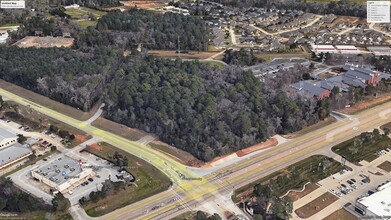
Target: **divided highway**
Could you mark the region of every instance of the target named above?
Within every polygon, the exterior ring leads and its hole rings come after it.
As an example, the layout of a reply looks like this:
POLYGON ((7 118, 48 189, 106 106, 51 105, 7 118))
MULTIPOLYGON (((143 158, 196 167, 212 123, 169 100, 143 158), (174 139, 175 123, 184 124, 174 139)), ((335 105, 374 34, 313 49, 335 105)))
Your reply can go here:
MULTIPOLYGON (((299 137, 251 157, 244 157, 242 161, 226 167, 204 176, 200 176, 196 173, 194 168, 189 168, 167 156, 148 147, 97 128, 15 95, 0 88, 1 95, 23 105, 28 105, 32 108, 46 115, 75 127, 147 161, 171 178, 173 185, 169 190, 128 206, 124 207, 97 219, 168 219, 191 209, 196 209, 206 202, 211 201, 217 202, 231 193, 233 189, 245 185, 312 155, 321 153, 332 146, 351 138, 359 133, 377 128, 381 125, 391 121, 391 102, 373 108, 358 114, 299 137), (181 175, 194 180, 184 180, 181 175)), ((232 210, 222 205, 220 209, 232 210)))

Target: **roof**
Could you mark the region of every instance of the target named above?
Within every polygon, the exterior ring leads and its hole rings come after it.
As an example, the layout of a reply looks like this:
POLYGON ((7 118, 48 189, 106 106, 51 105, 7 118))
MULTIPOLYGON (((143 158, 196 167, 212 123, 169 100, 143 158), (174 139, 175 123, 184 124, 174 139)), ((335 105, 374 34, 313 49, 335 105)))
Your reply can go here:
POLYGON ((11 138, 16 138, 16 135, 4 129, 0 128, 0 141, 4 140, 2 139, 11 138))
POLYGON ((343 83, 344 83, 351 86, 355 87, 359 87, 364 88, 366 87, 366 84, 364 82, 357 78, 353 78, 343 75, 342 78, 343 83))
POLYGON ((367 207, 367 210, 378 216, 391 216, 391 182, 384 185, 382 190, 379 191, 369 196, 359 199, 358 202, 363 205, 367 207))
POLYGON ((335 47, 338 49, 342 49, 342 50, 346 49, 351 50, 358 50, 355 46, 349 45, 336 45, 335 47))
POLYGON ((30 148, 26 145, 23 145, 19 143, 16 143, 12 145, 7 147, 0 148, 0 166, 6 165, 7 164, 17 159, 27 155, 31 153, 31 152, 30 148))
POLYGON ((42 176, 50 180, 58 185, 65 183, 68 179, 73 178, 74 178, 79 175, 82 171, 79 161, 78 161, 67 156, 63 156, 53 161, 38 168, 33 171, 42 176))
POLYGON ((309 93, 314 96, 318 96, 318 97, 323 94, 326 90, 317 86, 312 83, 308 81, 301 81, 293 84, 291 84, 291 87, 299 91, 301 91, 303 90, 309 93))

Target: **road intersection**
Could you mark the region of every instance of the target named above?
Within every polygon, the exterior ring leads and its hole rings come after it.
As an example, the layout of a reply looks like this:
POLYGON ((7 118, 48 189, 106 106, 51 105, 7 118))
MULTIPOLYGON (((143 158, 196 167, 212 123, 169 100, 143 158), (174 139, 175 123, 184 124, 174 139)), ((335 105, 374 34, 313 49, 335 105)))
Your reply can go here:
MULTIPOLYGON (((40 112, 77 128, 132 154, 141 158, 150 163, 171 178, 173 185, 169 190, 117 210, 97 219, 168 219, 189 210, 195 210, 203 206, 206 202, 211 201, 217 203, 223 201, 232 193, 233 189, 243 186, 312 155, 320 154, 325 150, 362 132, 371 130, 391 121, 390 111, 391 103, 386 103, 362 112, 352 117, 344 119, 302 136, 250 157, 243 157, 241 161, 222 168, 218 171, 212 170, 208 174, 201 176, 198 168, 187 167, 171 158, 144 145, 130 141, 117 135, 102 130, 32 102, 1 89, 0 94, 22 105, 27 105, 40 112)), ((241 211, 236 207, 232 207, 232 203, 224 202, 218 208, 219 215, 227 210, 242 215, 241 211)), ((79 208, 72 212, 85 217, 85 213, 80 215, 83 210, 79 208)))

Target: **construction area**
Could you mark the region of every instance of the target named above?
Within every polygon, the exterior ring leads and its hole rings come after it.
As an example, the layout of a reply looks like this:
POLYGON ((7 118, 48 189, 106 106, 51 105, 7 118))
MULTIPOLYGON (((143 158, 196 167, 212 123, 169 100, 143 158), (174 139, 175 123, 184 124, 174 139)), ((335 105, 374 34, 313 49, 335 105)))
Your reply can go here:
POLYGON ((73 44, 74 38, 56 37, 50 37, 52 36, 44 37, 28 36, 16 42, 14 45, 19 47, 21 48, 25 48, 34 47, 39 48, 60 47, 71 47, 73 44))

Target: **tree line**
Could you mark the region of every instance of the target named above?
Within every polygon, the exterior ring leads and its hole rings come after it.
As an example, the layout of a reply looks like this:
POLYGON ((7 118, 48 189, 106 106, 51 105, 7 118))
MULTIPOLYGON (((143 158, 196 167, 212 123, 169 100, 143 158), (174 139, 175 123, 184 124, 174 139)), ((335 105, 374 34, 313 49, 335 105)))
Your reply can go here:
MULTIPOLYGON (((168 143, 191 153, 200 159, 208 161, 217 156, 241 149, 263 141, 277 133, 287 133, 298 130, 307 125, 312 124, 328 116, 328 100, 317 101, 310 97, 304 97, 288 91, 290 81, 281 81, 280 77, 266 79, 266 83, 262 83, 249 72, 233 66, 222 69, 212 68, 198 62, 185 62, 178 60, 157 59, 152 57, 140 58, 131 57, 127 59, 114 75, 113 79, 106 87, 104 94, 104 100, 107 104, 105 114, 108 119, 149 132, 157 134, 162 140, 168 143)), ((302 73, 300 69, 297 72, 299 79, 302 73)), ((289 71, 280 74, 292 75, 289 71)))
POLYGON ((131 9, 124 12, 116 11, 110 12, 99 19, 96 28, 90 28, 78 36, 75 42, 76 47, 102 45, 107 46, 112 45, 116 45, 122 48, 137 48, 139 43, 144 43, 144 47, 151 49, 163 49, 176 50, 178 47, 178 37, 181 50, 193 50, 202 51, 207 49, 208 37, 209 32, 206 23, 200 18, 192 16, 188 16, 172 13, 168 13, 160 14, 145 10, 131 9))
POLYGON ((117 66, 121 62, 122 56, 121 52, 108 48, 96 48, 83 51, 74 51, 70 49, 62 48, 18 48, 13 46, 11 47, 0 47, 0 78, 53 99, 80 109, 87 111, 100 96, 106 83, 117 66))

